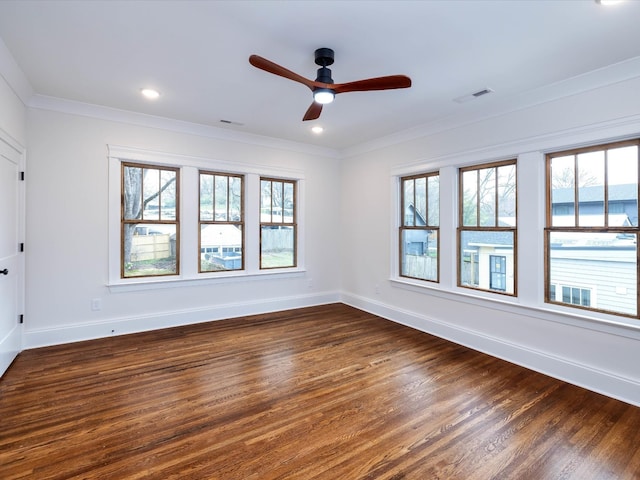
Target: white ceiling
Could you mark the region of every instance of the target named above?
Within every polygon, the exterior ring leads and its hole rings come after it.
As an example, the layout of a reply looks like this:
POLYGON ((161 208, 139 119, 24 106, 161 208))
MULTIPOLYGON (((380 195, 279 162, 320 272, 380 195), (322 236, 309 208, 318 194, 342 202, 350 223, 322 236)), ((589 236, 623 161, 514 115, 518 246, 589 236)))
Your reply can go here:
POLYGON ((592 0, 566 0, 320 1, 55 1, 1 0, 0 5, 0 37, 29 82, 37 100, 48 96, 343 150, 407 130, 472 119, 620 79, 614 75, 640 76, 640 1, 634 0, 606 9, 592 0), (260 55, 308 78, 315 79, 314 49, 321 47, 334 48, 333 80, 338 83, 391 74, 406 74, 414 81, 410 89, 376 92, 353 92, 339 95, 333 104, 326 106, 319 120, 308 123, 301 120, 312 99, 310 90, 298 83, 256 69, 247 62, 251 53, 260 55), (464 103, 456 103, 454 99, 488 87, 495 93, 464 103), (163 93, 154 103, 140 98, 139 89, 150 86, 163 93), (325 128, 323 135, 311 134, 310 127, 317 123, 325 128), (243 125, 225 125, 220 120, 237 122, 243 125))

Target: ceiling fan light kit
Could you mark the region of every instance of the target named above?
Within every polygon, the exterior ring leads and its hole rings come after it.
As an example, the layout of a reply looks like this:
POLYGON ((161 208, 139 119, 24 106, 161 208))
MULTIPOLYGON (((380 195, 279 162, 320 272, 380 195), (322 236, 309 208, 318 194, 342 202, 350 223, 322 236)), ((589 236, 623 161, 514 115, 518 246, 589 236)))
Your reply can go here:
POLYGON ((327 88, 316 88, 313 93, 314 101, 321 104, 326 104, 331 103, 334 99, 335 95, 333 91, 327 88))
POLYGON ((334 63, 334 51, 329 48, 320 48, 315 51, 315 63, 321 67, 317 71, 317 76, 315 81, 310 80, 264 58, 257 55, 250 55, 249 60, 251 65, 267 72, 301 83, 311 89, 313 93, 314 101, 308 109, 304 116, 302 121, 313 120, 319 118, 324 104, 331 103, 337 94, 358 91, 365 91, 407 88, 411 86, 411 79, 403 75, 397 75, 373 78, 339 84, 334 83, 331 74, 331 70, 327 67, 334 63))

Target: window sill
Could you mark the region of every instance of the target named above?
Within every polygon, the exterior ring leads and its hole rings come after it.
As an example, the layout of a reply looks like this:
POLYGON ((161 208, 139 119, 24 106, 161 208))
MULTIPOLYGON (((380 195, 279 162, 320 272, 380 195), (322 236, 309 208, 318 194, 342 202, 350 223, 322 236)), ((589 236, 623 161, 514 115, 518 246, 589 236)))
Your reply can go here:
POLYGON ((593 315, 586 315, 570 311, 572 307, 564 307, 560 305, 542 304, 535 305, 522 303, 521 299, 514 297, 505 297, 504 295, 465 289, 465 291, 449 289, 439 284, 427 284, 398 277, 391 277, 390 281, 392 286, 419 293, 431 295, 448 300, 467 303, 514 314, 525 315, 544 320, 625 337, 640 340, 640 321, 631 318, 621 317, 594 312, 593 315))
POLYGON ((307 271, 303 268, 288 268, 284 269, 263 270, 249 273, 243 271, 237 272, 204 273, 194 277, 186 277, 182 276, 153 278, 139 278, 120 280, 108 283, 107 286, 112 293, 147 290, 211 285, 229 283, 234 283, 267 279, 274 278, 294 278, 304 276, 307 271))

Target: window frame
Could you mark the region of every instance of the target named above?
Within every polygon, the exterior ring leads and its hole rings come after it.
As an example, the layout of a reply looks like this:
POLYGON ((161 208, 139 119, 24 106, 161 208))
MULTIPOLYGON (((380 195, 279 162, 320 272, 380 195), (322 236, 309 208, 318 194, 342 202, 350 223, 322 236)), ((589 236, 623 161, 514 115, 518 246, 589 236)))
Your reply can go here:
POLYGON ((297 200, 298 180, 265 176, 260 176, 260 180, 259 229, 259 250, 258 263, 260 270, 269 271, 290 268, 297 268, 298 256, 298 237, 297 214, 297 200), (262 259, 263 231, 263 227, 277 227, 289 227, 293 228, 293 265, 289 266, 280 266, 264 267, 262 259), (282 216, 282 222, 273 222, 273 182, 283 183, 283 193, 285 184, 291 184, 293 201, 292 222, 284 222, 284 195, 283 195, 282 216), (271 201, 270 210, 271 222, 264 222, 262 219, 262 181, 271 182, 271 201))
MULTIPOLYGON (((552 159, 559 157, 574 156, 574 172, 577 171, 577 159, 580 154, 604 151, 604 170, 607 172, 608 150, 632 146, 637 146, 638 175, 636 189, 637 200, 636 208, 640 213, 640 138, 630 139, 550 152, 545 154, 545 215, 544 238, 544 302, 551 305, 636 319, 640 318, 640 288, 636 288, 636 315, 632 314, 559 301, 551 298, 551 234, 556 233, 612 233, 621 234, 630 233, 636 235, 636 284, 640 279, 640 249, 638 243, 640 239, 640 222, 635 226, 609 226, 609 192, 608 173, 605 174, 603 185, 603 226, 580 226, 579 186, 574 177, 574 206, 573 210, 574 226, 553 226, 553 204, 552 159)), ((599 292, 593 287, 583 287, 590 290, 590 304, 593 304, 599 292)), ((555 280, 556 291, 563 286, 574 287, 564 282, 560 285, 555 280)), ((583 288, 576 285, 575 288, 583 288)))
MULTIPOLYGON (((458 182, 457 211, 458 215, 456 233, 456 287, 517 298, 518 294, 518 234, 517 230, 518 218, 518 158, 512 159, 458 167, 458 182), (513 235, 513 293, 470 285, 462 284, 462 262, 463 258, 462 245, 462 236, 464 232, 507 232, 513 235), (480 213, 481 203, 478 199, 476 190, 476 226, 464 225, 464 204, 463 173, 471 171, 478 171, 492 168, 496 170, 495 178, 494 219, 494 226, 480 225, 481 217, 480 213), (511 227, 499 227, 499 203, 498 198, 499 194, 497 170, 499 167, 513 165, 515 169, 514 182, 514 204, 515 226, 511 227)), ((478 185, 481 177, 478 173, 478 185)))
MULTIPOLYGON (((245 176, 241 174, 200 169, 198 173, 198 197, 199 201, 198 216, 198 273, 211 273, 215 274, 223 272, 236 271, 245 271, 246 241, 245 210, 245 176), (241 264, 240 268, 236 268, 220 270, 202 270, 202 229, 203 225, 230 225, 240 227, 241 233, 241 264), (233 177, 240 180, 240 220, 236 221, 229 220, 230 212, 230 203, 227 195, 227 220, 222 221, 215 219, 215 207, 216 203, 215 192, 215 178, 219 176, 227 177, 227 193, 229 193, 229 179, 233 177), (214 184, 213 188, 212 199, 213 205, 212 220, 202 220, 202 213, 201 202, 202 194, 202 175, 212 175, 214 184)), ((228 252, 228 247, 224 247, 220 253, 228 252)), ((239 251, 235 247, 234 252, 239 251)))
MULTIPOLYGON (((181 203, 180 194, 180 170, 179 168, 156 164, 138 163, 125 161, 121 163, 120 186, 121 197, 120 208, 120 279, 136 279, 170 277, 180 276, 180 207, 181 203), (126 225, 141 225, 174 225, 176 238, 175 247, 176 252, 175 257, 176 272, 153 275, 141 275, 125 276, 125 231, 126 225), (159 219, 144 219, 144 208, 142 208, 140 213, 143 218, 135 219, 127 219, 125 213, 125 177, 124 172, 126 168, 137 168, 164 171, 170 171, 174 172, 176 176, 175 182, 175 220, 162 220, 159 209, 159 219)), ((144 174, 143 177, 141 187, 142 192, 144 192, 144 174)), ((161 199, 162 189, 158 193, 161 199)), ((140 199, 144 201, 144 193, 140 199)))
POLYGON ((440 213, 440 171, 426 172, 399 177, 400 187, 400 220, 398 228, 398 268, 397 273, 400 278, 422 281, 436 284, 440 283, 440 213), (436 251, 437 251, 436 279, 430 279, 403 274, 403 258, 404 248, 403 235, 405 231, 437 231, 436 251), (416 215, 414 213, 414 225, 406 225, 405 213, 405 193, 404 182, 413 180, 414 184, 414 209, 415 207, 415 180, 425 178, 425 200, 426 204, 425 211, 426 217, 424 226, 417 226, 415 220, 416 215), (429 220, 429 178, 438 177, 438 220, 437 225, 432 225, 429 220))

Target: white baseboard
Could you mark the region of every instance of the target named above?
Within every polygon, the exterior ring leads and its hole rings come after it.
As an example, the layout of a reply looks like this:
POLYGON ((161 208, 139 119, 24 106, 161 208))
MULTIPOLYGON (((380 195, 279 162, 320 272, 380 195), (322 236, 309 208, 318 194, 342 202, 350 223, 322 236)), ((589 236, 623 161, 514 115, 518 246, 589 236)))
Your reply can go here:
POLYGON ((343 293, 340 299, 343 303, 392 321, 436 336, 507 361, 558 379, 625 402, 640 407, 640 384, 634 380, 615 375, 611 373, 573 362, 571 360, 539 351, 452 325, 444 321, 407 311, 359 296, 343 293))
POLYGON ((272 299, 229 304, 215 305, 205 308, 184 310, 129 317, 113 318, 102 321, 43 329, 25 331, 23 337, 23 348, 28 349, 107 337, 141 332, 218 320, 293 309, 338 302, 340 298, 339 292, 324 292, 322 293, 272 299))
POLYGON ((14 359, 21 350, 22 340, 22 325, 16 325, 4 338, 0 339, 0 375, 1 377, 11 364, 14 359))

